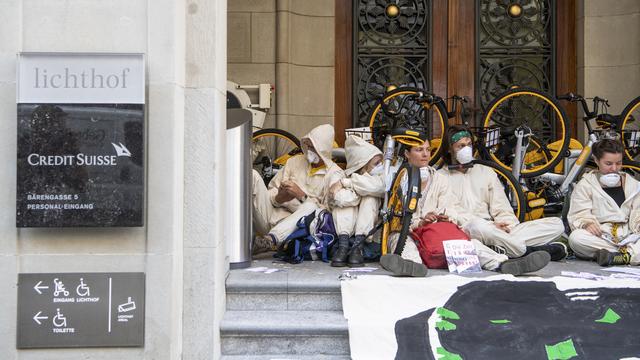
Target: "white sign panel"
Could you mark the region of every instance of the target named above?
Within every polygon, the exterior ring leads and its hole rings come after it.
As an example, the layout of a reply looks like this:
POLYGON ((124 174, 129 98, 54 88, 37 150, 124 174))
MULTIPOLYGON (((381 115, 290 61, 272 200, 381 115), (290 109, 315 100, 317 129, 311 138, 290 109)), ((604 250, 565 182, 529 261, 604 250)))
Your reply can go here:
POLYGON ((105 103, 114 104, 144 104, 145 96, 145 71, 143 54, 88 54, 66 53, 20 53, 18 57, 18 82, 17 103, 54 103, 97 104, 105 103))

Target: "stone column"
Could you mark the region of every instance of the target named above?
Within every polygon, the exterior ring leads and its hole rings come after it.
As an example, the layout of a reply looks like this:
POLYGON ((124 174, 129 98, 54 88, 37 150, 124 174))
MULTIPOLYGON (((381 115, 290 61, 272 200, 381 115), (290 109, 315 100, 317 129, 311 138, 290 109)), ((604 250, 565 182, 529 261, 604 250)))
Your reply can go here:
POLYGON ((81 2, 74 0, 0 0, 0 159, 4 165, 0 181, 0 280, 6 286, 0 294, 0 353, 3 359, 55 360, 70 359, 214 359, 220 356, 218 325, 224 310, 224 279, 227 267, 223 243, 224 206, 226 57, 226 0, 186 2, 182 0, 81 2), (16 152, 16 54, 21 51, 126 52, 145 53, 147 62, 146 149, 146 220, 143 228, 119 228, 15 229, 16 152), (95 272, 130 272, 146 272, 145 344, 143 348, 89 348, 42 350, 16 350, 16 282, 18 273, 95 272))
POLYGON ((224 233, 225 202, 224 198, 226 110, 227 46, 227 0, 193 0, 187 3, 185 117, 185 147, 184 250, 184 313, 182 338, 184 342, 183 359, 188 360, 213 359, 220 356, 219 326, 225 307, 225 277, 228 266, 225 256, 224 233))
POLYGON ((16 165, 17 131, 16 118, 17 114, 16 99, 16 80, 15 65, 16 53, 21 47, 22 37, 17 35, 20 28, 21 0, 13 0, 0 3, 3 10, 0 14, 0 161, 3 165, 0 177, 0 196, 3 200, 0 204, 0 246, 0 279, 6 286, 0 293, 0 301, 3 305, 0 309, 0 330, 0 353, 10 359, 15 359, 17 355, 15 348, 16 336, 16 316, 17 306, 16 291, 18 256, 18 232, 15 227, 16 165))
POLYGON ((610 103, 610 112, 616 114, 622 111, 626 103, 640 94, 640 27, 640 2, 636 0, 579 0, 577 5, 578 67, 578 92, 586 97, 600 96, 608 99, 610 103))

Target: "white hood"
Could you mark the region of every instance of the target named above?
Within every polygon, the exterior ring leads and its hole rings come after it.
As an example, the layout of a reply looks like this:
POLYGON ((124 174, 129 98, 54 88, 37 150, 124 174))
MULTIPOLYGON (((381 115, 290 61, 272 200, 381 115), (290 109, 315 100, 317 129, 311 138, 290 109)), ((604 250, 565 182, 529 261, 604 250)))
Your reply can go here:
POLYGON ((347 167, 345 171, 346 175, 348 176, 357 171, 367 164, 371 159, 378 155, 382 155, 382 152, 375 146, 360 137, 354 136, 349 136, 345 142, 345 150, 347 163, 347 167))
MULTIPOLYGON (((318 154, 328 168, 333 164, 331 157, 331 153, 334 140, 334 129, 332 125, 324 124, 313 129, 301 139, 309 139, 312 143, 318 154)), ((303 145, 301 149, 306 156, 307 151, 307 147, 303 145)))

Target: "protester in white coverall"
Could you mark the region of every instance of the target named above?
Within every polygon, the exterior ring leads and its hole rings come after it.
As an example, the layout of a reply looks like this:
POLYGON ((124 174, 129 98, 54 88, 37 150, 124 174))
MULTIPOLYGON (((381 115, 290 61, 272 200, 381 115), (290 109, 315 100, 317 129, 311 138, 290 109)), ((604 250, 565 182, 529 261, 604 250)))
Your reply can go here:
MULTIPOLYGON (((464 218, 463 212, 456 200, 445 176, 436 172, 433 168, 429 166, 430 154, 429 142, 427 140, 424 145, 413 147, 403 152, 409 164, 419 168, 421 173, 421 194, 416 211, 412 216, 410 228, 414 229, 427 224, 440 221, 449 221, 461 225, 460 218, 464 218)), ((538 251, 521 258, 509 260, 506 255, 496 253, 476 239, 472 239, 475 248, 482 268, 488 270, 493 270, 516 275, 539 270, 548 264, 550 257, 546 252, 538 251)), ((407 237, 404 248, 400 256, 393 253, 398 241, 398 234, 391 234, 389 242, 389 254, 383 256, 380 262, 383 267, 397 275, 412 276, 425 276, 426 268, 422 263, 416 244, 410 236, 407 237)))
MULTIPOLYGON (((569 238, 570 246, 578 256, 596 260, 601 266, 622 265, 628 264, 635 265, 640 264, 640 242, 632 242, 627 245, 620 246, 627 236, 640 233, 640 183, 628 174, 622 172, 623 146, 618 140, 604 139, 593 145, 593 153, 598 169, 585 174, 572 192, 569 212, 567 218, 572 231, 569 238)), ((627 242, 635 237, 628 237, 627 242)))
POLYGON ((255 237, 253 247, 253 254, 276 250, 278 245, 296 229, 296 225, 299 219, 322 207, 327 207, 329 184, 329 179, 341 170, 331 159, 331 152, 334 139, 334 128, 330 125, 320 125, 312 130, 301 139, 302 155, 292 157, 270 182, 267 188, 257 171, 253 171, 253 218, 256 231, 259 235, 255 237))
POLYGON ((363 250, 365 239, 374 226, 378 217, 381 201, 384 196, 385 186, 383 175, 382 152, 375 146, 357 136, 349 136, 345 142, 345 148, 347 167, 340 177, 333 180, 330 190, 330 204, 338 238, 338 247, 332 258, 331 266, 338 267, 346 266, 357 267, 364 265, 364 257, 363 250), (354 236, 353 243, 350 249, 350 237, 354 236))
POLYGON ((464 126, 456 125, 449 128, 444 143, 445 148, 444 165, 438 172, 446 176, 451 187, 458 190, 454 192, 458 202, 466 211, 469 216, 460 218, 464 229, 471 237, 479 240, 483 243, 512 258, 520 257, 534 251, 545 251, 549 253, 552 261, 558 261, 567 257, 567 246, 560 242, 554 242, 564 231, 564 226, 561 219, 557 217, 544 218, 520 223, 514 212, 496 173, 489 167, 475 163, 472 167, 461 167, 449 169, 449 165, 469 164, 473 159, 472 134, 464 126))

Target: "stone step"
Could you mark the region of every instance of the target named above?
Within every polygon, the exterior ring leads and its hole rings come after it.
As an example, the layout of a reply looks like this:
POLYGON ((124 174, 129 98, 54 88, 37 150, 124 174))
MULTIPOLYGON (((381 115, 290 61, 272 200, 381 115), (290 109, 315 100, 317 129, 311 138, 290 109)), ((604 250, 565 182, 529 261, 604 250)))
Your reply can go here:
POLYGON ((221 359, 224 360, 349 360, 352 358, 347 355, 261 355, 257 356, 245 355, 233 355, 229 356, 222 356, 221 359))
POLYGON ((348 330, 346 321, 341 311, 257 311, 232 311, 228 310, 225 315, 220 325, 220 329, 223 355, 260 355, 264 354, 293 355, 333 355, 348 356, 349 352, 348 330))
POLYGON ((344 268, 332 268, 325 263, 319 262, 306 262, 296 265, 277 263, 262 260, 253 264, 272 269, 277 269, 277 272, 269 273, 255 272, 244 270, 234 270, 230 271, 226 281, 226 296, 227 310, 234 311, 270 310, 287 311, 317 311, 321 310, 332 311, 342 310, 339 276, 343 273, 344 268))

